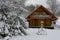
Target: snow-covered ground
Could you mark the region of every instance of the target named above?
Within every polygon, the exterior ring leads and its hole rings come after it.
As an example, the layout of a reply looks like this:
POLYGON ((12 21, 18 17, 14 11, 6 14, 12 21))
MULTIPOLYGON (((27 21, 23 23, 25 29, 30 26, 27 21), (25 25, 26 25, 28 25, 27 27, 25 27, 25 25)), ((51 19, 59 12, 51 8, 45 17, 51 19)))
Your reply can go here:
POLYGON ((60 26, 60 18, 59 16, 57 22, 56 20, 56 25, 59 26, 60 26))
MULTIPOLYGON (((10 40, 60 40, 60 28, 50 29, 44 29, 44 31, 48 34, 44 35, 37 35, 38 29, 39 28, 29 28, 25 31, 29 34, 26 36, 21 36, 17 35, 19 36, 14 36, 9 39, 10 40)), ((57 26, 55 27, 60 26, 60 18, 59 16, 56 24, 57 26)), ((0 40, 1 40, 1 39, 0 38, 0 40)))
POLYGON ((28 35, 26 36, 16 36, 9 39, 12 40, 60 40, 60 29, 44 29, 46 33, 47 31, 47 35, 39 35, 35 34, 38 32, 38 29, 34 28, 29 28, 31 29, 27 29, 27 31, 28 35))
MULTIPOLYGON (((48 34, 46 35, 37 35, 38 29, 39 28, 29 28, 25 31, 29 34, 26 36, 16 36, 9 39, 12 40, 60 40, 60 28, 50 29, 44 29, 44 31, 48 34)), ((60 17, 57 18, 59 19, 55 22, 57 22, 56 25, 59 26, 60 26, 60 17)))

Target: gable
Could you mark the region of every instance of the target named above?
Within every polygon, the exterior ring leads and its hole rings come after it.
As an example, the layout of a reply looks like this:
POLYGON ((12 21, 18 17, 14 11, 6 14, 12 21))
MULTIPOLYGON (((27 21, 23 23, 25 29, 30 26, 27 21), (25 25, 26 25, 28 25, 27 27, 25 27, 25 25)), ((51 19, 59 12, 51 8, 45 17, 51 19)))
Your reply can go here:
POLYGON ((37 11, 36 11, 32 13, 34 14, 32 15, 40 15, 38 14, 43 15, 48 15, 46 12, 42 11, 43 12, 37 11))
POLYGON ((45 17, 49 15, 49 17, 52 16, 51 18, 52 20, 56 20, 57 18, 55 15, 44 7, 42 6, 39 7, 30 13, 30 15, 27 16, 27 18, 30 18, 31 14, 33 17, 33 15, 36 15, 36 18, 39 14, 40 15, 46 16, 45 17))

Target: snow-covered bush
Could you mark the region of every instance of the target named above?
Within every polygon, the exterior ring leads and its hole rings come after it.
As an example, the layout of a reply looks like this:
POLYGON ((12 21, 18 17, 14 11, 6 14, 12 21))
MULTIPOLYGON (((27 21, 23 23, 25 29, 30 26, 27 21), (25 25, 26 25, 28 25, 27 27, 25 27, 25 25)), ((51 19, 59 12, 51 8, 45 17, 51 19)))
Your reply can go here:
POLYGON ((24 8, 23 7, 20 7, 20 5, 19 4, 14 4, 15 2, 12 1, 10 3, 9 1, 2 1, 0 6, 0 13, 1 15, 0 15, 0 23, 2 23, 2 24, 0 24, 1 26, 0 26, 0 35, 3 38, 4 35, 4 38, 7 38, 7 39, 13 36, 16 36, 19 35, 22 36, 22 35, 27 35, 27 34, 25 30, 28 28, 28 23, 26 19, 20 16, 19 16, 21 14, 21 12, 23 12, 24 8), (18 14, 20 14, 18 15, 18 14), (7 37, 8 36, 8 38, 7 37), (22 10, 21 10, 22 9, 22 10), (3 33, 3 34, 2 34, 3 33))
POLYGON ((9 36, 10 37, 20 35, 20 36, 25 35, 27 35, 26 31, 24 30, 28 28, 26 20, 24 21, 25 20, 19 17, 20 16, 12 15, 7 15, 7 18, 3 19, 5 20, 0 21, 0 23, 3 23, 1 24, 0 25, 1 25, 0 28, 1 26, 0 31, 0 35, 5 37, 9 36), (2 33, 3 33, 3 34, 2 35, 2 33))
MULTIPOLYGON (((0 16, 1 16, 0 21, 1 23, 3 22, 4 24, 2 24, 0 31, 1 34, 0 35, 2 37, 4 36, 4 38, 8 36, 10 37, 19 35, 22 36, 22 35, 27 35, 27 33, 26 33, 25 29, 27 29, 28 27, 27 25, 28 25, 28 23, 26 19, 17 15, 17 13, 14 11, 13 12, 10 12, 10 11, 6 11, 7 9, 5 10, 5 8, 0 9, 1 12, 2 12, 0 16), (2 34, 3 31, 3 34, 2 34), (3 21, 1 22, 1 21, 3 21), (1 30, 1 29, 3 29, 1 30), (2 10, 2 11, 1 10, 2 10), (7 31, 8 31, 8 32, 7 31)), ((1 24, 0 25, 1 25, 1 24)))
POLYGON ((28 20, 23 17, 23 16, 19 16, 24 22, 27 28, 29 27, 29 22, 27 21, 28 20))
POLYGON ((59 27, 60 29, 60 17, 58 17, 58 20, 56 22, 57 27, 59 27))

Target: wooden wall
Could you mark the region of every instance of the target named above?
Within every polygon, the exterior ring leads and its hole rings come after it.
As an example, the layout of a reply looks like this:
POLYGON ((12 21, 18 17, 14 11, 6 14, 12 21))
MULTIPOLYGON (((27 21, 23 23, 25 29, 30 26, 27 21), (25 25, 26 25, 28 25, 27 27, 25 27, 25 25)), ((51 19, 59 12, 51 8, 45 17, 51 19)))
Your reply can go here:
MULTIPOLYGON (((37 19, 32 19, 28 20, 30 28, 31 26, 35 26, 40 27, 41 25, 41 20, 37 19)), ((52 22, 50 19, 44 19, 46 20, 42 20, 44 21, 43 25, 44 27, 47 26, 51 26, 52 22)))

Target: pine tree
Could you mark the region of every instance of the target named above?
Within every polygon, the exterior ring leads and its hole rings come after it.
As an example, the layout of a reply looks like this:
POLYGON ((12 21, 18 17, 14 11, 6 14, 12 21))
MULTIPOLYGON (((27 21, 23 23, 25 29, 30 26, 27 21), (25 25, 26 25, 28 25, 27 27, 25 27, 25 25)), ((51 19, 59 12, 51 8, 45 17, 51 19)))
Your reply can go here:
POLYGON ((1 14, 2 14, 2 18, 0 18, 0 20, 2 20, 5 23, 4 26, 2 27, 3 31, 2 31, 4 34, 2 34, 2 35, 0 34, 1 36, 4 36, 4 38, 7 37, 8 35, 9 37, 16 36, 16 35, 19 35, 22 36, 22 34, 27 35, 27 34, 24 29, 27 29, 26 25, 25 25, 25 22, 23 21, 23 19, 20 18, 20 17, 16 16, 17 15, 17 12, 16 15, 14 15, 11 13, 12 15, 9 14, 10 10, 9 10, 9 7, 6 6, 3 6, 1 7, 0 12, 2 12, 1 14), (6 31, 8 31, 7 33, 6 31), (5 32, 6 32, 6 33, 5 32))

